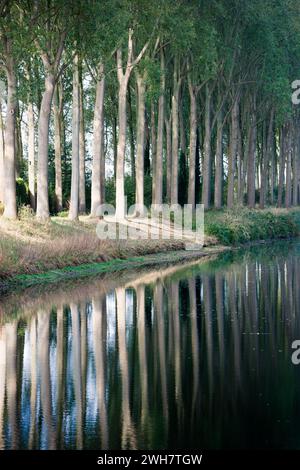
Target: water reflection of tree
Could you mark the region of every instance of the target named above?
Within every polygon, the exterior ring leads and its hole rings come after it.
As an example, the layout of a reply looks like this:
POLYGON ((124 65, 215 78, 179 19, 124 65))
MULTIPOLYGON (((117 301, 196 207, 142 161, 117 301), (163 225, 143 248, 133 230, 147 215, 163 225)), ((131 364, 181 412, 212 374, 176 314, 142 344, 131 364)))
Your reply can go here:
MULTIPOLYGON (((294 403, 297 391, 290 362, 291 342, 300 335, 300 320, 298 316, 300 301, 299 277, 300 265, 298 258, 291 256, 284 260, 279 257, 271 263, 248 260, 230 270, 218 270, 214 273, 188 273, 187 278, 156 274, 150 287, 140 278, 132 284, 115 289, 115 303, 111 302, 112 294, 95 291, 91 302, 71 302, 70 307, 59 304, 54 312, 45 306, 25 320, 8 322, 0 328, 0 448, 38 447, 55 448, 67 447, 80 448, 91 445, 99 447, 146 448, 168 447, 170 443, 179 446, 206 444, 216 447, 234 442, 247 444, 252 427, 240 427, 245 418, 250 424, 256 416, 259 421, 259 433, 267 429, 275 416, 292 416, 300 411, 294 403)), ((281 425, 270 430, 274 442, 279 442, 281 425)))

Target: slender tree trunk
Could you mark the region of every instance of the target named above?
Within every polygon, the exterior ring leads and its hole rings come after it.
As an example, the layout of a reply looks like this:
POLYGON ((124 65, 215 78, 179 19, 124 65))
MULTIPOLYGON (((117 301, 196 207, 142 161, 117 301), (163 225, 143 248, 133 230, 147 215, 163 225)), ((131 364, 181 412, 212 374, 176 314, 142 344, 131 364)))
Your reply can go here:
POLYGON ((128 111, 129 131, 130 152, 131 170, 131 174, 133 181, 133 185, 135 181, 135 147, 134 134, 133 117, 132 104, 131 93, 131 89, 129 85, 128 90, 128 111))
POLYGON ((220 209, 222 206, 223 181, 223 113, 220 111, 217 118, 217 129, 216 146, 215 169, 215 178, 214 199, 214 204, 216 209, 220 209))
POLYGON ((5 150, 4 141, 4 128, 2 112, 2 108, 1 97, 0 98, 0 201, 3 205, 4 203, 4 195, 5 183, 5 179, 4 170, 5 172, 4 161, 5 150))
POLYGON ((115 116, 113 119, 113 129, 112 127, 113 135, 113 155, 114 161, 113 159, 114 167, 114 178, 116 178, 116 171, 117 153, 117 119, 115 116))
POLYGON ((189 154, 189 172, 188 195, 188 204, 191 205, 193 210, 195 209, 195 190, 196 156, 196 152, 197 130, 197 106, 196 102, 197 98, 197 90, 193 86, 189 79, 189 85, 190 107, 190 131, 189 154))
POLYGON ((21 122, 20 107, 19 102, 17 99, 16 115, 16 119, 15 138, 16 160, 16 178, 19 178, 23 167, 23 146, 22 139, 21 126, 21 122))
POLYGON ((255 99, 255 97, 253 102, 254 108, 252 113, 249 131, 248 155, 247 162, 247 192, 248 208, 255 208, 255 179, 256 157, 256 139, 257 135, 256 126, 255 100, 255 99))
POLYGON ((228 185, 227 200, 227 204, 228 208, 232 208, 234 204, 234 187, 236 167, 236 162, 238 143, 238 125, 239 105, 238 98, 235 99, 231 113, 231 121, 230 144, 229 154, 228 173, 228 185))
POLYGON ((127 77, 124 77, 120 83, 119 92, 119 109, 118 113, 119 117, 119 125, 118 148, 117 156, 116 175, 116 217, 119 219, 123 219, 125 215, 125 203, 124 180, 124 168, 125 156, 126 134, 126 103, 127 81, 127 77))
POLYGON ((71 189, 70 207, 69 214, 69 220, 75 220, 78 218, 79 206, 79 142, 80 120, 80 101, 79 78, 79 72, 78 55, 76 54, 74 59, 73 70, 73 86, 72 119, 72 166, 71 189))
POLYGON ((148 119, 147 112, 145 112, 145 137, 144 156, 144 174, 150 175, 151 171, 150 152, 150 133, 148 123, 148 119))
POLYGON ((156 167, 157 149, 156 145, 157 143, 156 130, 156 126, 155 109, 153 101, 151 104, 151 117, 150 121, 151 127, 151 149, 152 171, 152 204, 155 204, 156 196, 156 167))
POLYGON ((243 159, 243 150, 242 133, 240 125, 238 127, 238 156, 237 154, 238 162, 238 186, 237 190, 238 194, 238 203, 243 206, 244 186, 245 181, 244 174, 244 163, 245 163, 243 159))
POLYGON ((31 101, 29 101, 27 109, 28 136, 28 176, 29 188, 30 204, 32 209, 35 210, 35 133, 34 114, 33 105, 31 101))
POLYGON ((287 147, 287 159, 286 180, 286 186, 285 201, 285 205, 288 209, 291 205, 291 199, 292 193, 291 180, 292 166, 291 168, 292 162, 292 125, 290 121, 288 128, 287 147))
POLYGON ((105 184, 105 167, 104 144, 104 95, 105 83, 104 68, 103 64, 99 64, 98 69, 98 74, 96 86, 96 96, 94 113, 93 132, 93 153, 92 176, 91 205, 91 216, 93 217, 97 215, 97 211, 100 205, 104 203, 104 199, 102 199, 104 192, 104 188, 101 187, 105 184))
POLYGON ((285 172, 285 162, 286 140, 286 126, 283 126, 280 133, 280 153, 279 174, 278 195, 278 207, 282 207, 283 197, 284 174, 285 172))
POLYGON ((127 61, 125 70, 125 74, 123 71, 122 56, 122 51, 119 47, 116 54, 117 62, 117 74, 119 86, 118 101, 119 130, 116 171, 116 218, 122 220, 125 216, 125 201, 124 178, 124 173, 125 169, 124 165, 125 161, 126 135, 127 114, 126 111, 126 98, 128 83, 132 70, 139 62, 142 58, 148 46, 147 42, 137 57, 133 61, 133 42, 132 40, 133 30, 129 29, 128 42, 127 61))
POLYGON ((294 140, 293 151, 293 206, 297 206, 298 205, 298 201, 299 179, 299 138, 298 133, 299 119, 294 120, 293 131, 293 136, 294 140))
POLYGON ((49 136, 49 126, 51 110, 51 106, 55 84, 55 76, 49 73, 45 77, 45 90, 42 97, 38 127, 38 157, 37 180, 37 217, 41 219, 48 219, 49 217, 48 180, 48 158, 49 136))
MULTIPOLYGON (((15 124, 16 126, 15 116, 17 103, 16 100, 16 79, 14 69, 14 60, 8 51, 7 60, 7 104, 5 130, 5 153, 4 157, 5 175, 5 204, 4 217, 15 219, 17 216, 16 193, 15 166, 16 161, 15 148, 15 124)), ((8 49, 10 46, 8 40, 8 49)))
POLYGON ((271 110, 268 131, 266 151, 263 153, 264 157, 262 172, 261 179, 260 204, 260 208, 263 209, 265 205, 268 186, 267 184, 269 165, 271 156, 273 139, 273 130, 274 112, 273 107, 271 110))
POLYGON ((160 94, 158 106, 158 115, 157 138, 156 158, 155 173, 154 177, 155 179, 155 198, 154 200, 155 204, 162 204, 163 196, 163 141, 164 119, 164 109, 165 105, 164 101, 165 87, 165 62, 164 53, 161 48, 160 57, 161 61, 160 66, 161 77, 160 90, 160 94))
POLYGON ((55 86, 54 95, 54 138, 55 160, 55 192, 56 208, 57 212, 61 212, 63 207, 62 194, 62 159, 61 159, 63 147, 62 142, 63 138, 62 134, 63 104, 62 88, 60 80, 55 86))
POLYGON ((276 183, 277 177, 277 153, 276 138, 274 130, 274 123, 273 125, 273 129, 272 134, 273 132, 273 138, 270 157, 269 180, 270 178, 270 203, 272 207, 274 204, 274 191, 276 183))
POLYGON ((210 207, 211 193, 211 139, 211 93, 207 84, 206 88, 205 111, 205 130, 204 149, 203 172, 202 197, 202 204, 204 204, 204 208, 206 209, 210 207))
POLYGON ((79 213, 84 214, 86 211, 86 203, 85 182, 85 133, 84 110, 83 89, 82 76, 82 72, 80 68, 80 110, 79 115, 80 113, 79 136, 79 213))
POLYGON ((172 116, 170 112, 170 114, 169 119, 165 119, 166 137, 166 186, 167 186, 166 190, 167 202, 169 202, 170 204, 171 198, 171 183, 172 161, 172 142, 171 121, 172 116))
POLYGON ((137 73, 136 77, 137 83, 138 105, 137 118, 137 144, 136 167, 136 205, 144 205, 144 156, 145 134, 145 84, 144 77, 138 73, 137 73))
POLYGON ((179 103, 179 96, 181 81, 177 68, 179 67, 175 62, 174 69, 174 79, 172 101, 172 158, 171 181, 171 204, 178 204, 178 157, 178 153, 179 131, 178 133, 179 123, 178 109, 179 103))

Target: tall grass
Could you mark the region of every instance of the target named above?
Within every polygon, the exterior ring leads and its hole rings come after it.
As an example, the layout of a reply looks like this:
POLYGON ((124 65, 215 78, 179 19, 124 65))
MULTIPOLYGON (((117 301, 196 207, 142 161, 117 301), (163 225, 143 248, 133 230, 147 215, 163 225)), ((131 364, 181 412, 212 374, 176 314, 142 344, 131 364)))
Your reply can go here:
POLYGON ((238 207, 231 210, 211 211, 206 212, 204 221, 205 231, 207 235, 215 236, 219 242, 225 245, 232 245, 250 242, 250 241, 285 238, 293 237, 299 235, 300 221, 299 211, 291 212, 286 212, 266 210, 251 210, 246 208, 238 207))

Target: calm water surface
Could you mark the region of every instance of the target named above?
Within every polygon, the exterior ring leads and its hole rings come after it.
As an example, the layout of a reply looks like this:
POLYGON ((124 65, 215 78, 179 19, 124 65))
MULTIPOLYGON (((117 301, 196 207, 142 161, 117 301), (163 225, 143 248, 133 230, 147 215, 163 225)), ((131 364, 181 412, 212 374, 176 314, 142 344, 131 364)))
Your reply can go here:
POLYGON ((110 276, 75 285, 57 286, 45 292, 28 291, 18 296, 6 296, 0 300, 0 449, 79 449, 238 448, 300 448, 300 366, 291 364, 292 342, 300 337, 300 244, 287 242, 266 248, 255 248, 243 253, 222 255, 221 259, 166 268, 160 270, 110 276))

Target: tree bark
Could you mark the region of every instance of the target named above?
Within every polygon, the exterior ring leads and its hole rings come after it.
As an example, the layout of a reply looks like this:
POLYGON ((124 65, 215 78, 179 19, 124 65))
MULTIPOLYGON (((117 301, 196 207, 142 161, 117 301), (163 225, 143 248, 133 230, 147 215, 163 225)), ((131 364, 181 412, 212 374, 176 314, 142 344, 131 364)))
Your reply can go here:
POLYGON ((15 131, 15 163, 16 161, 15 168, 15 177, 19 179, 21 172, 23 165, 23 147, 21 129, 21 122, 20 109, 19 102, 17 99, 16 104, 16 110, 15 131))
POLYGON ((125 156, 126 134, 126 97, 128 78, 125 76, 120 80, 119 93, 119 109, 118 113, 119 119, 119 125, 118 148, 117 153, 116 176, 116 217, 119 219, 123 219, 125 215, 125 203, 124 180, 124 168, 125 156))
POLYGON ((16 220, 17 216, 16 191, 15 168, 16 161, 15 148, 15 118, 17 102, 16 99, 16 80, 14 68, 14 60, 11 54, 11 45, 9 40, 7 40, 6 72, 7 80, 7 104, 5 130, 5 152, 4 156, 5 176, 5 204, 4 217, 16 220))
POLYGON ((45 76, 45 89, 42 98, 40 108, 38 128, 38 154, 37 177, 37 217, 42 220, 46 220, 49 218, 48 171, 49 132, 49 125, 51 112, 51 108, 55 85, 59 75, 59 67, 67 33, 65 31, 61 33, 59 40, 59 44, 55 53, 55 58, 54 62, 50 62, 49 51, 45 52, 41 47, 37 39, 36 39, 35 43, 38 50, 44 66, 45 76))
POLYGON ((131 171, 131 175, 133 180, 133 184, 135 181, 135 147, 134 134, 133 117, 132 102, 130 85, 128 88, 128 110, 129 132, 130 152, 131 171))
POLYGON ((286 184, 285 203, 285 207, 288 208, 291 206, 292 187, 291 186, 292 158, 292 126, 290 121, 288 128, 287 149, 287 158, 286 179, 286 184))
POLYGON ((169 119, 165 118, 166 138, 166 187, 167 185, 166 192, 166 198, 168 203, 170 203, 171 199, 171 183, 172 161, 172 139, 171 124, 172 114, 170 113, 169 119))
POLYGON ((268 179, 269 167, 271 156, 273 141, 273 133, 274 111, 273 107, 271 110, 269 123, 268 130, 267 142, 266 151, 262 154, 264 155, 262 172, 261 179, 260 203, 260 207, 262 210, 265 206, 268 187, 267 182, 268 179))
POLYGON ((93 132, 93 153, 92 176, 91 203, 91 216, 93 217, 97 215, 97 211, 100 205, 104 203, 103 194, 104 196, 105 172, 104 139, 104 96, 105 84, 104 67, 102 63, 99 63, 98 70, 96 88, 96 97, 94 113, 93 132))
POLYGON ((188 194, 188 204, 192 206, 192 210, 196 209, 195 208, 195 184, 196 162, 196 152, 197 130, 197 92, 198 92, 197 88, 192 85, 190 78, 189 79, 189 85, 190 107, 190 130, 189 153, 189 171, 188 194))
POLYGON ((156 164, 157 150, 156 143, 157 145, 156 128, 155 107, 153 101, 151 104, 151 115, 150 119, 151 131, 151 151, 152 173, 152 204, 155 204, 156 196, 156 164))
MULTIPOLYGON (((4 141, 4 128, 2 112, 2 104, 0 100, 0 201, 4 206, 4 197, 5 179, 4 170, 5 172, 4 161, 5 150, 4 141)), ((0 99, 1 101, 1 96, 0 99)))
POLYGON ((234 204, 234 187, 236 167, 236 162, 238 143, 238 124, 239 104, 238 99, 236 96, 231 112, 231 121, 230 144, 229 154, 228 171, 228 183, 227 200, 227 204, 228 208, 232 208, 234 204))
POLYGON ((282 207, 283 197, 284 174, 285 172, 285 162, 286 140, 286 127, 285 125, 281 128, 280 137, 280 153, 279 174, 278 195, 278 207, 282 207))
POLYGON ((71 188, 70 208, 69 213, 69 220, 75 220, 78 218, 79 206, 79 141, 80 119, 80 101, 79 78, 79 63, 78 54, 76 54, 74 58, 73 69, 73 86, 72 109, 72 165, 71 188))
POLYGON ((220 209, 222 206, 223 181, 223 113, 220 111, 217 118, 217 129, 216 146, 215 169, 215 177, 214 198, 214 205, 216 209, 220 209))
POLYGON ((178 175, 179 157, 178 153, 179 131, 178 133, 179 125, 178 107, 179 105, 179 95, 181 82, 181 78, 179 77, 178 66, 177 61, 175 61, 174 68, 173 86, 172 105, 172 157, 171 180, 171 204, 178 204, 178 175))
POLYGON ((293 127, 293 136, 294 140, 293 151, 293 206, 297 206, 298 204, 299 179, 299 138, 298 134, 299 118, 295 119, 293 127))
POLYGON ((137 86, 138 101, 137 124, 137 143, 136 166, 136 199, 135 201, 137 205, 144 205, 144 156, 145 134, 145 84, 144 77, 137 72, 136 76, 137 86))
POLYGON ((122 49, 118 48, 116 53, 117 59, 117 74, 119 86, 118 102, 119 131, 117 152, 116 175, 116 218, 120 220, 124 219, 125 215, 125 201, 124 178, 124 172, 126 137, 126 125, 127 121, 126 102, 126 98, 128 83, 132 70, 141 60, 148 46, 148 41, 144 46, 137 57, 133 60, 133 43, 132 38, 133 32, 130 28, 128 36, 128 40, 127 63, 126 62, 125 72, 123 71, 122 56, 122 49))
POLYGON ((244 200, 244 194, 245 176, 245 172, 244 168, 245 164, 243 157, 243 144, 241 127, 239 125, 238 128, 238 157, 237 155, 238 161, 238 189, 237 187, 238 195, 238 203, 243 206, 244 200))
POLYGON ((164 101, 165 87, 165 59, 163 49, 161 49, 160 54, 160 71, 161 75, 160 88, 160 93, 158 105, 158 118, 157 135, 156 158, 155 173, 154 177, 155 181, 155 193, 154 204, 162 204, 163 196, 163 142, 164 120, 164 109, 165 105, 164 101))
POLYGON ((204 208, 206 209, 210 207, 211 193, 211 131, 211 93, 207 84, 206 87, 205 112, 205 130, 204 149, 203 172, 202 197, 202 204, 204 204, 204 208))
POLYGON ((27 113, 28 135, 28 179, 29 187, 30 205, 33 210, 35 210, 35 132, 34 115, 33 104, 31 100, 30 100, 27 107, 27 113))
POLYGON ((63 152, 63 138, 62 131, 63 109, 63 103, 62 88, 60 80, 56 85, 54 92, 54 138, 55 160, 55 196, 56 208, 57 212, 61 212, 63 207, 62 192, 62 161, 61 157, 63 152))
POLYGON ((49 126, 51 110, 51 105, 54 91, 55 81, 54 75, 49 73, 46 77, 45 82, 45 90, 42 98, 39 118, 38 131, 38 157, 37 180, 37 217, 41 219, 48 219, 49 217, 48 182, 48 158, 49 136, 49 126))
POLYGON ((83 215, 86 211, 86 204, 85 181, 85 132, 84 111, 83 88, 81 69, 80 71, 80 98, 79 96, 80 101, 79 106, 80 110, 79 115, 80 113, 79 134, 79 213, 83 215))
POLYGON ((247 159, 247 200, 249 208, 255 208, 255 179, 256 157, 256 137, 257 139, 256 120, 255 97, 254 99, 253 104, 253 109, 251 119, 249 126, 248 158, 247 159))

